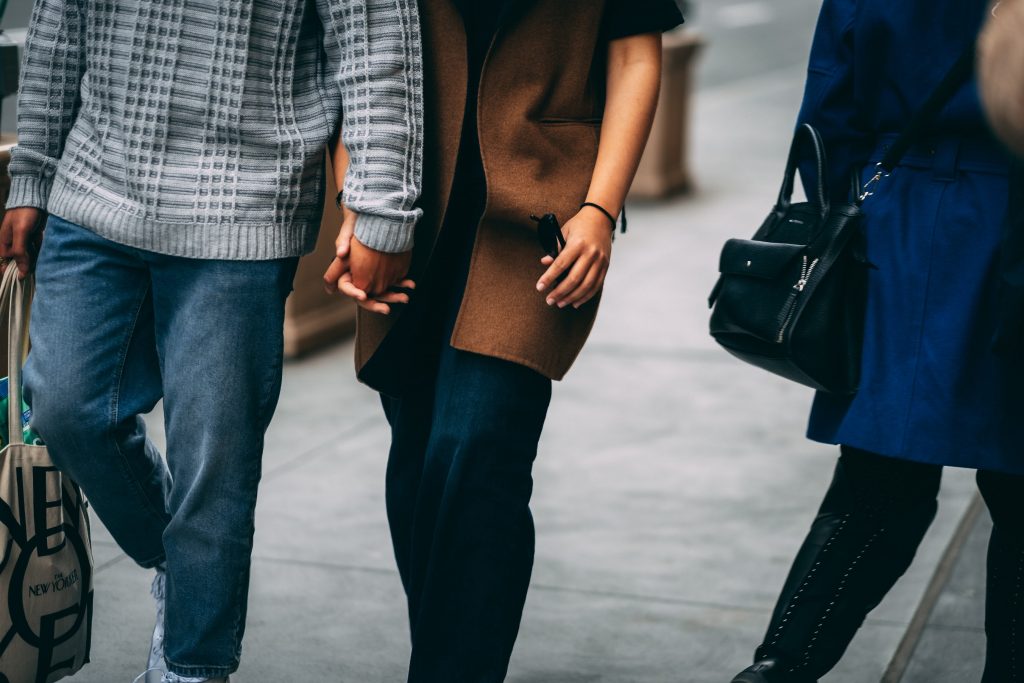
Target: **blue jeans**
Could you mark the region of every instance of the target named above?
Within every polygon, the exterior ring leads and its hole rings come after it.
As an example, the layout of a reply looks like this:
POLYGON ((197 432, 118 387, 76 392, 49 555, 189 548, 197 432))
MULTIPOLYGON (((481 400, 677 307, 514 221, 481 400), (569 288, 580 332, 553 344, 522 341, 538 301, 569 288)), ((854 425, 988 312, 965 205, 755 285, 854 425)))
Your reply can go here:
POLYGON ((48 444, 54 462, 80 484, 97 514, 126 553, 144 568, 167 563, 166 658, 171 672, 190 677, 221 677, 237 670, 245 621, 255 510, 265 432, 278 402, 281 378, 284 301, 289 293, 298 259, 258 262, 205 261, 165 256, 122 246, 53 216, 49 219, 36 270, 37 288, 31 318, 32 349, 25 371, 26 394, 33 409, 33 425, 48 444), (167 444, 167 466, 146 435, 142 418, 163 398, 167 444))

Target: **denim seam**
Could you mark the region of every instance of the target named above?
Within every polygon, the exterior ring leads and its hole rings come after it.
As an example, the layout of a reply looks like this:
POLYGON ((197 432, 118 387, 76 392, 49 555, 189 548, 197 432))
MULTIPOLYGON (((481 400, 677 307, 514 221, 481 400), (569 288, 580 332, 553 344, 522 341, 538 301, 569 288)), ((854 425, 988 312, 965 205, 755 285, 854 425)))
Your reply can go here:
MULTIPOLYGON (((254 545, 252 540, 254 533, 249 542, 249 552, 250 556, 249 567, 239 572, 237 581, 238 587, 236 591, 235 600, 236 610, 234 631, 235 657, 235 663, 240 662, 241 657, 242 641, 241 631, 243 627, 243 614, 242 603, 244 599, 243 593, 245 592, 242 586, 248 587, 249 581, 246 575, 251 573, 251 553, 254 545)), ((249 528, 254 528, 255 517, 254 513, 249 528)))
MULTIPOLYGON (((249 562, 247 567, 239 572, 239 578, 237 582, 237 589, 235 599, 236 611, 234 631, 235 651, 235 666, 240 662, 242 646, 242 631, 244 624, 243 595, 248 589, 251 577, 252 561, 252 551, 254 547, 255 525, 256 510, 254 505, 250 512, 248 525, 250 530, 248 546, 249 562)), ((259 476, 256 481, 258 486, 259 476)))
MULTIPOLYGON (((118 410, 121 390, 124 379, 124 369, 127 362, 128 351, 135 336, 141 314, 151 286, 147 285, 138 301, 137 308, 130 328, 120 351, 119 360, 110 407, 111 424, 115 427, 118 423, 119 414, 118 410)), ((152 502, 145 494, 137 479, 132 472, 127 460, 116 438, 111 435, 111 443, 124 465, 121 469, 126 480, 135 491, 143 503, 143 508, 155 519, 160 522, 165 521, 166 510, 157 511, 152 502)), ((154 559, 158 561, 162 558, 162 554, 154 559)))
MULTIPOLYGON (((235 654, 235 667, 240 662, 242 650, 242 631, 244 627, 243 593, 247 591, 250 582, 252 561, 251 556, 254 545, 256 509, 254 505, 249 514, 248 526, 250 531, 248 546, 250 559, 248 566, 239 573, 238 586, 235 598, 236 612, 234 630, 235 654)), ((280 381, 275 379, 283 370, 283 347, 275 355, 281 359, 275 361, 270 370, 270 385, 278 384, 277 392, 264 392, 259 409, 259 427, 264 434, 269 425, 277 406, 277 400, 270 401, 267 397, 271 395, 280 395, 280 381)), ((260 435, 261 453, 263 448, 265 436, 260 435)), ((262 474, 257 476, 257 487, 262 474)))
MULTIPOLYGON (((251 554, 254 547, 255 525, 256 510, 254 505, 249 514, 248 526, 250 530, 250 534, 248 546, 250 559, 248 567, 240 571, 237 583, 238 587, 235 598, 236 611, 234 628, 235 654, 236 667, 241 658, 242 640, 241 632, 244 626, 244 619, 242 605, 244 599, 243 594, 247 589, 249 582, 247 575, 251 576, 251 554)), ((277 405, 277 400, 270 400, 266 397, 280 394, 280 381, 275 379, 283 370, 283 347, 275 355, 281 359, 275 361, 270 368, 270 379, 269 384, 279 384, 276 392, 264 392, 259 409, 259 428, 265 432, 273 418, 277 405)), ((260 436, 261 451, 264 444, 264 436, 260 436)), ((257 477, 257 486, 262 475, 257 477)))

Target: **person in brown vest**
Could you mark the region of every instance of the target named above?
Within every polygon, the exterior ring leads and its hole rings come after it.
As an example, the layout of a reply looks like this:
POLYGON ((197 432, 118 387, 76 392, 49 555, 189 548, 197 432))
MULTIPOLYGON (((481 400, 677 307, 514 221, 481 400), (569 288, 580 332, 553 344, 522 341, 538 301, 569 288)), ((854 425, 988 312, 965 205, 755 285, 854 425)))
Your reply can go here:
MULTIPOLYGON (((411 254, 373 252, 351 237, 350 220, 339 237, 339 256, 325 276, 328 289, 352 296, 361 306, 355 354, 359 378, 381 392, 393 437, 387 473, 387 507, 396 558, 408 601, 412 646, 409 682, 488 683, 503 681, 518 631, 532 569, 535 538, 531 513, 532 467, 551 395, 551 384, 569 371, 593 325, 611 251, 613 234, 648 135, 660 90, 660 33, 683 22, 675 0, 422 0, 427 110, 423 212, 411 254), (552 213, 562 222, 566 244, 558 251, 549 223, 540 231, 530 216, 552 213)), ((335 160, 343 175, 344 155, 335 160)))

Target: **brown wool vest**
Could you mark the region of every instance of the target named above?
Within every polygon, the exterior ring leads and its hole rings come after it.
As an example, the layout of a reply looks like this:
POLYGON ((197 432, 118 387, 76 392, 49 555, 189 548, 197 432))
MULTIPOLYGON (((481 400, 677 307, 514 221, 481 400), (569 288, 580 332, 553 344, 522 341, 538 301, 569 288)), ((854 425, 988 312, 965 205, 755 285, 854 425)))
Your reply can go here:
MULTIPOLYGON (((544 269, 531 213, 555 212, 563 224, 576 214, 589 189, 597 155, 603 104, 606 45, 599 39, 605 0, 515 0, 508 19, 493 43, 482 74, 478 110, 481 152, 487 183, 487 205, 478 230, 466 290, 451 342, 454 348, 523 364, 554 380, 562 379, 577 357, 592 328, 599 303, 596 298, 580 309, 551 309, 534 287, 544 269)), ((426 107, 426 141, 423 192, 420 205, 425 214, 416 231, 412 273, 414 279, 425 271, 444 218, 455 172, 467 92, 466 35, 461 16, 451 0, 421 0, 424 40, 426 107)), ((356 366, 364 382, 376 384, 363 370, 374 357, 400 314, 384 317, 360 310, 356 347, 356 366)))

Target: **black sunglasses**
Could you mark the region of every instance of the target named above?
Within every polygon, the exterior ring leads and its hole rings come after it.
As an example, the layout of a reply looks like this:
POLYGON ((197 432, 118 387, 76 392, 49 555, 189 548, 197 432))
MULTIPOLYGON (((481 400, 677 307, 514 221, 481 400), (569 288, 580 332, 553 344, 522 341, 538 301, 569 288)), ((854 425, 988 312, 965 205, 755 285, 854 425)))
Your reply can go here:
POLYGON ((566 244, 558 219, 554 214, 548 213, 539 218, 533 214, 530 219, 537 223, 537 233, 540 244, 545 253, 553 257, 557 257, 566 244))

